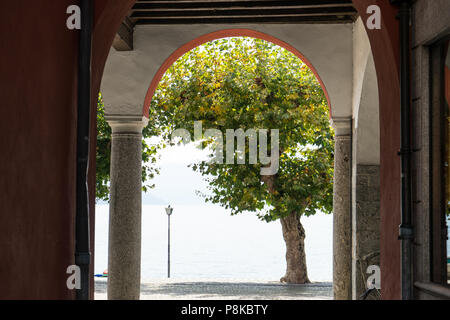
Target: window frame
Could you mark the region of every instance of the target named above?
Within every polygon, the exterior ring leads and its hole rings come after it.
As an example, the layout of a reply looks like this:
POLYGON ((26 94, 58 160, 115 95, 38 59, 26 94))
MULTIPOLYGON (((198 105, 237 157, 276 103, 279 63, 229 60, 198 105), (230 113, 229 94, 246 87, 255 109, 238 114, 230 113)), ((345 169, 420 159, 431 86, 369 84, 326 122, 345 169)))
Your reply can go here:
POLYGON ((449 138, 449 127, 447 118, 450 116, 449 110, 446 104, 445 87, 445 64, 449 43, 450 36, 447 36, 430 46, 430 111, 429 127, 430 131, 430 216, 429 244, 430 242, 430 282, 448 287, 447 272, 447 214, 446 184, 450 178, 448 163, 446 168, 444 163, 449 162, 447 156, 447 145, 449 138))

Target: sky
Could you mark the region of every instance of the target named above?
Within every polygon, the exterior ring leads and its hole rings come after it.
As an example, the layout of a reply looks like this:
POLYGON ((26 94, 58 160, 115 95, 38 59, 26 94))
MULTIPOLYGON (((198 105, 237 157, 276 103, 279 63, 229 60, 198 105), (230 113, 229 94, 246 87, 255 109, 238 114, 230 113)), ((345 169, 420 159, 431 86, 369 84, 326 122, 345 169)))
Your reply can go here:
POLYGON ((207 159, 207 150, 198 149, 192 142, 191 144, 169 147, 165 148, 160 151, 160 158, 157 165, 161 170, 160 174, 155 177, 151 182, 156 188, 150 189, 147 193, 143 193, 143 204, 146 205, 199 205, 204 204, 204 200, 196 194, 196 190, 203 192, 207 192, 207 184, 200 174, 187 167, 190 164, 207 159))

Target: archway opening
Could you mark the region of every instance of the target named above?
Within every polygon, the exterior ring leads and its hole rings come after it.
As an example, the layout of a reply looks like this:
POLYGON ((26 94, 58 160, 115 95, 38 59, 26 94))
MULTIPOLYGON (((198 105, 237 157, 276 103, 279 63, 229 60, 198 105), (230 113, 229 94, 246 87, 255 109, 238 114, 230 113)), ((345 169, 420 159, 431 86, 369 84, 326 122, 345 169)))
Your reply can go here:
MULTIPOLYGON (((298 186, 300 189, 296 190, 290 190, 286 194, 298 192, 307 200, 304 200, 311 203, 307 204, 304 204, 301 210, 305 212, 297 212, 295 220, 299 220, 294 222, 297 227, 292 224, 292 222, 286 221, 282 224, 283 230, 287 230, 288 234, 291 227, 294 227, 298 229, 298 226, 302 229, 304 228, 299 223, 300 218, 302 215, 307 216, 314 214, 317 209, 321 208, 326 209, 329 211, 331 210, 332 190, 332 186, 330 182, 332 179, 332 152, 333 148, 332 139, 332 131, 330 128, 328 118, 329 120, 328 105, 329 107, 326 91, 321 89, 323 88, 321 81, 314 76, 314 72, 309 69, 307 65, 301 60, 297 57, 301 54, 299 52, 292 48, 293 52, 285 49, 273 43, 267 42, 266 40, 260 39, 261 37, 257 38, 251 37, 253 38, 238 38, 234 37, 228 38, 219 37, 219 39, 215 41, 206 42, 203 46, 198 46, 191 50, 186 53, 188 57, 183 58, 185 55, 180 56, 180 57, 175 63, 179 60, 183 60, 184 64, 189 63, 189 59, 194 59, 193 56, 189 57, 189 52, 195 52, 200 55, 203 53, 200 51, 204 50, 208 51, 210 49, 204 49, 211 45, 215 46, 220 51, 222 51, 221 47, 225 46, 229 46, 225 51, 228 55, 230 52, 230 44, 233 40, 240 39, 245 39, 243 40, 237 40, 239 41, 248 42, 252 42, 250 41, 256 42, 256 47, 260 46, 259 49, 263 49, 263 47, 268 45, 270 48, 267 50, 271 50, 274 54, 271 56, 281 56, 285 55, 284 63, 291 62, 292 64, 294 60, 296 60, 295 64, 290 66, 289 65, 285 65, 283 70, 280 74, 280 70, 277 70, 278 74, 278 77, 274 83, 272 77, 271 79, 271 74, 264 74, 265 78, 260 79, 256 77, 252 79, 254 87, 254 91, 260 90, 261 91, 265 91, 265 99, 267 100, 272 99, 275 100, 275 104, 286 104, 280 110, 279 105, 271 105, 271 102, 266 101, 265 105, 269 105, 270 105, 265 111, 269 109, 274 106, 279 109, 281 118, 285 117, 285 120, 294 120, 287 127, 282 127, 285 123, 281 121, 275 121, 275 127, 277 127, 277 130, 285 131, 281 134, 288 136, 292 135, 297 137, 298 141, 292 141, 296 139, 291 137, 286 140, 292 140, 288 144, 284 146, 282 144, 282 148, 286 147, 289 150, 282 150, 279 155, 281 158, 284 156, 295 160, 282 164, 281 165, 282 168, 285 164, 285 167, 281 169, 286 169, 286 165, 295 167, 297 165, 301 162, 305 162, 300 169, 293 169, 292 176, 281 184, 288 184, 295 180, 301 180, 303 174, 305 178, 310 179, 309 185, 314 184, 313 178, 314 174, 308 173, 309 168, 317 174, 315 178, 317 178, 316 183, 318 185, 323 184, 323 185, 327 184, 325 192, 324 190, 319 191, 320 187, 315 190, 321 196, 315 197, 312 195, 309 196, 304 194, 305 192, 304 190, 300 190, 305 186, 298 186), (276 81, 281 82, 283 81, 283 77, 288 77, 290 74, 291 78, 287 81, 292 81, 291 86, 286 87, 285 89, 290 89, 286 92, 282 92, 276 90, 278 89, 273 88, 274 84, 276 84, 276 81), (323 158, 330 157, 328 163, 321 165, 323 166, 315 167, 312 165, 314 161, 321 157, 323 158), (323 200, 318 198, 322 197, 328 199, 328 203, 319 203, 323 200), (278 47, 275 49, 283 51, 283 54, 275 52, 274 47, 278 47), (297 72, 296 76, 299 82, 296 82, 292 79, 296 79, 295 78, 294 72, 297 72), (319 157, 311 156, 315 153, 321 153, 319 157), (320 114, 317 119, 314 119, 314 113, 320 114), (310 135, 307 137, 302 137, 302 130, 305 135, 310 135), (274 95, 270 98, 270 91, 273 91, 274 95), (313 161, 313 162, 306 163, 309 161, 313 161), (283 94, 287 94, 284 97, 283 94), (304 105, 301 103, 307 103, 304 105), (289 131, 293 131, 290 134, 289 131), (306 159, 308 161, 302 161, 306 159), (283 115, 284 112, 284 117, 283 115)), ((156 84, 160 84, 160 88, 152 83, 160 76, 156 76, 153 80, 147 95, 146 101, 151 104, 144 108, 144 112, 150 119, 150 128, 148 127, 143 131, 148 130, 154 133, 159 130, 153 130, 156 128, 151 127, 155 122, 159 124, 160 127, 164 127, 164 121, 167 121, 168 117, 167 115, 155 120, 155 116, 158 117, 158 107, 160 112, 165 110, 166 112, 168 108, 162 107, 161 109, 161 102, 165 95, 167 95, 167 90, 163 93, 160 92, 165 90, 162 88, 161 90, 161 85, 167 84, 168 81, 173 79, 168 79, 164 79, 164 73, 156 84), (155 99, 153 94, 148 98, 152 91, 157 93, 155 95, 157 99, 155 99), (152 89, 152 86, 155 86, 156 89, 152 89), (152 108, 152 103, 154 105, 152 108), (159 93, 158 91, 159 88, 159 93)), ((257 200, 251 200, 245 205, 249 206, 250 211, 256 211, 266 209, 265 207, 270 207, 274 201, 278 203, 279 207, 289 207, 288 209, 282 208, 283 213, 280 212, 279 216, 273 212, 271 214, 261 215, 262 218, 268 221, 275 220, 286 217, 286 212, 291 209, 291 212, 287 212, 292 214, 292 208, 293 208, 292 202, 295 202, 293 194, 290 195, 289 199, 279 199, 281 198, 274 195, 278 192, 275 187, 275 193, 274 191, 269 200, 262 197, 264 199, 258 199, 262 195, 252 195, 257 200), (256 202, 260 202, 256 204, 251 202, 256 202), (285 204, 282 204, 284 200, 285 204)), ((316 266, 310 269, 316 270, 324 266, 328 265, 328 275, 324 275, 318 278, 316 277, 310 279, 314 280, 331 280, 331 233, 332 235, 331 228, 331 224, 328 220, 328 230, 324 231, 330 236, 329 239, 328 248, 325 249, 329 254, 328 258, 324 258, 322 254, 321 258, 319 253, 317 256, 321 262, 316 264, 316 266)), ((253 121, 250 124, 243 127, 243 131, 250 129, 251 125, 256 125, 258 129, 263 129, 267 128, 269 130, 274 129, 270 126, 270 122, 264 121, 258 123, 253 121)), ((207 121, 211 125, 211 119, 205 118, 205 114, 204 114, 196 118, 195 116, 190 118, 185 118, 184 121, 191 120, 196 121, 194 120, 201 121, 207 121)), ((268 182, 263 178, 258 178, 261 185, 266 185, 266 189, 274 187, 274 182, 268 182), (271 183, 273 186, 268 187, 271 183)), ((186 79, 190 77, 187 75, 183 75, 178 78, 178 85, 181 86, 180 80, 185 80, 183 81, 190 84, 194 83, 192 82, 187 81, 193 79, 186 79)), ((219 128, 225 131, 231 128, 235 133, 240 127, 238 122, 238 127, 231 125, 228 129, 226 125, 223 125, 219 128)), ((245 208, 239 208, 239 205, 233 204, 229 206, 238 209, 233 213, 237 213, 241 212, 246 211, 245 208)), ((172 130, 176 129, 176 125, 181 123, 171 123, 169 122, 165 124, 172 130)), ((316 239, 323 239, 324 230, 321 230, 317 235, 316 239), (320 235, 319 237, 319 233, 321 233, 320 235)), ((239 161, 239 151, 235 154, 233 151, 233 160, 239 161)), ((289 279, 291 280, 286 280, 286 277, 284 277, 286 282, 296 283, 297 280, 293 279, 298 275, 293 275, 294 278, 289 279)), ((166 68, 166 69, 173 78, 174 74, 173 67, 171 71, 170 66, 166 68)), ((249 152, 247 148, 251 147, 249 145, 250 142, 248 141, 244 149, 244 153, 249 152)), ((272 141, 274 141, 274 136, 267 137, 270 142, 268 143, 273 145, 272 141)), ((174 117, 174 114, 169 114, 169 118, 171 117, 174 119, 181 114, 177 113, 174 117)), ((308 276, 307 276, 305 271, 305 278, 298 281, 304 281, 309 282, 308 276)), ((249 112, 249 108, 252 105, 247 104, 245 110, 243 111, 249 112)), ((227 202, 222 199, 221 201, 217 201, 223 205, 227 202)), ((221 79, 221 81, 218 81, 220 86, 220 82, 225 82, 231 79, 225 80, 227 79, 221 79)), ((211 171, 206 170, 203 173, 211 174, 211 171)), ((195 64, 191 66, 191 71, 194 70, 195 64)), ((230 70, 225 69, 221 71, 226 73, 230 70)), ((276 278, 271 280, 278 280, 280 275, 279 274, 276 278)), ((238 95, 235 94, 234 99, 241 94, 241 91, 238 95)), ((304 229, 299 233, 303 233, 303 240, 304 238, 304 229)), ((258 99, 252 101, 257 102, 261 104, 261 101, 257 101, 258 99)), ((296 255, 291 252, 286 255, 296 255)), ((265 167, 260 165, 257 169, 263 169, 260 167, 265 167)), ((264 104, 256 107, 263 107, 264 110, 264 104)), ((216 110, 215 109, 216 113, 220 113, 220 110, 216 110)), ((245 163, 241 163, 242 165, 251 164, 243 162, 245 163)), ((216 197, 219 192, 216 188, 216 197)), ((264 263, 261 263, 261 267, 264 268, 264 263)), ((190 129, 182 128, 189 132, 190 129)), ((287 44, 283 44, 283 47, 288 46, 287 44)), ((193 123, 194 130, 195 131, 195 123, 193 123)), ((258 48, 256 48, 255 52, 258 52, 258 48)), ((162 66, 160 69, 161 70, 165 69, 162 66)), ((235 177, 238 176, 234 171, 235 177)), ((217 104, 213 107, 219 107, 217 104)), ((236 45, 234 42, 231 46, 236 45)), ((249 58, 248 56, 246 57, 240 57, 243 58, 249 58)), ((239 67, 243 67, 242 63, 239 67)), ((266 212, 270 212, 269 208, 266 212)), ((298 259, 298 257, 294 257, 294 259, 298 259)), ((278 171, 272 174, 275 175, 278 171)), ((283 173, 284 177, 287 174, 283 173)), ((291 250, 288 247, 287 251, 291 250)), ((230 68, 230 65, 226 66, 230 68)), ((176 89, 173 86, 172 89, 176 89)), ((194 136, 195 132, 192 132, 194 136)), ((233 173, 233 170, 229 171, 233 173)), ((145 225, 143 229, 145 231, 145 225)), ((267 150, 266 151, 266 157, 267 155, 267 150)), ((226 173, 225 171, 221 174, 226 173)), ((293 246, 298 245, 297 243, 293 246)), ((262 115, 267 115, 266 113, 262 115)), ((220 120, 219 118, 215 120, 220 120)), ((170 58, 167 60, 166 61, 170 60, 170 58)), ((167 71, 165 74, 167 75, 167 71)), ((167 89, 167 85, 165 88, 167 89)), ((272 118, 272 122, 274 121, 272 118)), ((298 240, 294 240, 294 242, 296 241, 298 240)), ((302 242, 302 246, 304 245, 302 242)), ((162 134, 161 132, 158 133, 162 134)), ((195 75, 198 76, 198 74, 195 75)), ((233 111, 236 112, 236 110, 233 111)), ((280 161, 283 162, 283 160, 280 161)), ((291 269, 292 272, 292 266, 291 269)), ((239 79, 242 80, 244 79, 239 79)), ((177 112, 180 110, 176 111, 177 112)), ((206 132, 201 132, 204 133, 206 132)), ((245 159, 245 154, 244 157, 245 159)), ((236 178, 235 181, 236 183, 236 178)), ((237 194, 232 194, 235 195, 237 194)), ((289 265, 288 268, 289 270, 289 265)))

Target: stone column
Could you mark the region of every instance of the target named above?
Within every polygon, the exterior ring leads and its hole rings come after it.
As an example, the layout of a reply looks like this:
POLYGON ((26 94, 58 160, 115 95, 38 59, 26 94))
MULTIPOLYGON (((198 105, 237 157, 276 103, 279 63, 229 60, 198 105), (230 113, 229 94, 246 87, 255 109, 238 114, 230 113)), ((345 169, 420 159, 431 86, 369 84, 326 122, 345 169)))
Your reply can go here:
POLYGON ((146 125, 148 120, 142 117, 120 116, 106 117, 112 130, 111 166, 110 171, 111 182, 109 232, 108 275, 108 287, 107 291, 108 299, 139 299, 140 295, 141 249, 141 196, 142 148, 142 130, 146 125))
POLYGON ((333 289, 334 299, 339 300, 351 300, 352 296, 351 285, 352 274, 351 235, 351 227, 352 223, 351 218, 351 118, 333 118, 333 123, 335 130, 334 172, 333 205, 333 289))

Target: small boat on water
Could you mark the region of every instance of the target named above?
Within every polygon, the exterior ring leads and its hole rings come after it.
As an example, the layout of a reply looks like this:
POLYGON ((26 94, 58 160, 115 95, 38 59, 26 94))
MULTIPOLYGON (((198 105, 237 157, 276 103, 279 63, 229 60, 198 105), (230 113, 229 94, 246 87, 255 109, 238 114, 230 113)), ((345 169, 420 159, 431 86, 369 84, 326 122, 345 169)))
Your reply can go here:
POLYGON ((108 277, 108 270, 106 270, 102 273, 104 274, 95 274, 94 277, 101 277, 105 278, 108 277))

